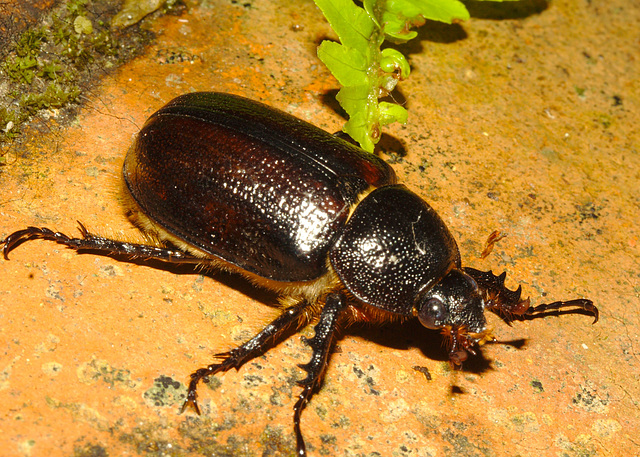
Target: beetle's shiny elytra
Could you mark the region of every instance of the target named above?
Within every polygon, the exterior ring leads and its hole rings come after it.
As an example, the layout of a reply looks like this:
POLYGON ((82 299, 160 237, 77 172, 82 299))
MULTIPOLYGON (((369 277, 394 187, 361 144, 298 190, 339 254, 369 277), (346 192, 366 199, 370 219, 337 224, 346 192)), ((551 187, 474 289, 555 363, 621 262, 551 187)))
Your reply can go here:
POLYGON ((307 454, 300 426, 301 412, 321 383, 337 330, 355 322, 379 323, 416 318, 427 328, 440 330, 449 342, 449 359, 458 366, 482 344, 491 339, 483 312, 488 310, 501 315, 507 321, 574 312, 598 317, 598 310, 589 299, 575 299, 530 307, 528 299, 521 299, 521 288, 513 292, 504 286, 505 276, 462 267, 457 243, 440 217, 427 203, 396 180, 395 173, 384 161, 303 121, 255 101, 222 93, 191 93, 174 99, 149 118, 125 158, 123 173, 128 212, 137 225, 165 244, 151 245, 133 244, 92 235, 80 224, 82 238, 72 238, 45 228, 32 227, 12 233, 3 241, 4 256, 25 240, 48 239, 79 251, 215 266, 243 274, 260 286, 279 292, 283 313, 244 345, 216 356, 216 362, 192 373, 184 409, 190 405, 199 413, 196 397, 197 383, 214 374, 238 367, 261 353, 276 338, 313 321, 315 336, 305 341, 314 351, 310 362, 300 367, 308 374, 300 383, 302 390, 294 407, 294 429, 299 457, 307 454))
POLYGON ((125 184, 135 203, 135 212, 151 222, 159 232, 168 232, 171 237, 186 243, 205 257, 213 256, 261 278, 280 282, 311 281, 326 273, 326 256, 347 220, 351 206, 370 188, 395 183, 395 174, 383 161, 318 129, 291 116, 274 116, 275 111, 261 104, 224 94, 190 94, 175 99, 157 112, 148 120, 126 157, 123 172, 125 184))

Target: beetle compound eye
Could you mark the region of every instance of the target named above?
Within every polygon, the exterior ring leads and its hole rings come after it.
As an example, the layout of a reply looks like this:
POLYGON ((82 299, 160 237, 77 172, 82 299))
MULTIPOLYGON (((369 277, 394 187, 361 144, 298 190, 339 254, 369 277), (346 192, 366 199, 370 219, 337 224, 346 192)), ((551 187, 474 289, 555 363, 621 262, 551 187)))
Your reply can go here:
POLYGON ((458 269, 452 269, 449 273, 430 289, 426 291, 422 297, 418 299, 417 316, 423 325, 428 328, 437 329, 447 325, 463 328, 472 333, 482 332, 486 326, 486 321, 484 317, 484 305, 476 282, 468 275, 458 269), (431 300, 438 300, 439 305, 431 300))
POLYGON ((448 313, 445 305, 439 298, 433 297, 426 300, 418 313, 418 318, 422 325, 430 329, 437 329, 444 325, 448 313))

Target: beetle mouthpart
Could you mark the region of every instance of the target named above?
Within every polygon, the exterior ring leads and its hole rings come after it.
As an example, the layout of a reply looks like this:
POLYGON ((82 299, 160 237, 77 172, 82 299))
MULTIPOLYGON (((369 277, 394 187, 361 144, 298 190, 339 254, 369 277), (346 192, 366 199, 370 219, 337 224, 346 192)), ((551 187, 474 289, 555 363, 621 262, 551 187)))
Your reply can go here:
POLYGON ((492 342, 496 340, 491 329, 487 329, 480 332, 468 332, 465 326, 453 326, 447 325, 442 328, 442 333, 444 337, 444 341, 449 351, 449 360, 454 367, 459 367, 463 362, 467 360, 469 354, 476 355, 476 349, 488 342, 492 342))
POLYGON ((476 353, 474 348, 476 342, 467 331, 465 326, 455 326, 447 325, 442 328, 442 333, 444 337, 444 343, 448 348, 450 364, 451 363, 453 367, 459 367, 468 357, 469 352, 473 355, 476 353))

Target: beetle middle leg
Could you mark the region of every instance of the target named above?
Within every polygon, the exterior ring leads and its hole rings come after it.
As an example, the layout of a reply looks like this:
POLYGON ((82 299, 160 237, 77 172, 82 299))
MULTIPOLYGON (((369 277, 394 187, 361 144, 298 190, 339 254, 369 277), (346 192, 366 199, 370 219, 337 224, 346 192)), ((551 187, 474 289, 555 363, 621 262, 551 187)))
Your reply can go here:
POLYGON ((296 456, 306 456, 306 448, 300 426, 301 413, 317 389, 321 385, 338 325, 339 316, 347 306, 347 302, 344 296, 338 293, 332 293, 327 296, 318 322, 314 328, 315 333, 313 337, 304 341, 313 349, 312 359, 307 363, 298 366, 307 372, 307 377, 298 382, 303 388, 294 407, 294 430, 296 437, 296 456))
MULTIPOLYGON (((311 338, 303 340, 313 349, 312 359, 307 363, 298 366, 307 372, 306 378, 298 382, 303 388, 294 407, 294 430, 296 435, 297 451, 298 456, 306 456, 306 448, 300 427, 300 418, 303 410, 321 383, 338 325, 338 320, 341 313, 346 307, 346 300, 343 295, 336 293, 331 293, 327 295, 318 323, 314 327, 315 335, 311 338)), ((232 368, 237 369, 249 360, 259 355, 264 351, 265 345, 285 332, 289 331, 298 326, 305 316, 309 303, 305 301, 286 309, 283 314, 274 320, 253 338, 242 345, 225 353, 215 354, 221 361, 192 372, 188 390, 187 398, 181 409, 181 413, 191 405, 199 415, 201 410, 197 404, 197 385, 201 380, 206 382, 208 377, 218 373, 227 371, 232 368)))
POLYGON ((184 403, 180 412, 184 412, 189 406, 193 407, 197 414, 201 414, 197 401, 197 385, 201 380, 207 383, 208 377, 218 373, 227 371, 232 368, 238 369, 246 362, 256 357, 262 353, 268 343, 284 333, 297 327, 304 318, 305 312, 310 305, 305 300, 288 308, 250 340, 238 347, 227 352, 214 355, 220 361, 197 370, 190 375, 187 398, 184 403))

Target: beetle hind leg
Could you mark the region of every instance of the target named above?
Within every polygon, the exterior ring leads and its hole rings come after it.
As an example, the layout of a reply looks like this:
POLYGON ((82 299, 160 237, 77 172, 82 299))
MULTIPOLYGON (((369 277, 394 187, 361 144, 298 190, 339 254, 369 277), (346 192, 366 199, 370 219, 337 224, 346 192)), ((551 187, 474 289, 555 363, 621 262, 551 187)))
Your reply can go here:
POLYGON ((197 401, 197 386, 200 381, 208 382, 208 377, 218 373, 225 372, 233 368, 238 369, 246 362, 263 353, 268 343, 272 342, 284 333, 297 328, 305 317, 306 310, 310 306, 308 302, 304 301, 287 309, 250 340, 238 347, 224 353, 214 355, 218 362, 199 369, 190 375, 187 397, 181 409, 181 413, 191 406, 200 415, 200 411, 197 401))
POLYGON ((36 227, 30 226, 23 230, 17 231, 7 236, 5 240, 0 240, 4 257, 7 261, 9 253, 18 246, 28 241, 40 239, 55 242, 77 251, 90 251, 104 255, 111 256, 121 255, 133 258, 155 259, 173 263, 199 264, 205 262, 206 260, 180 250, 157 246, 133 243, 111 239, 91 234, 82 223, 78 222, 79 228, 82 238, 74 238, 60 232, 56 232, 45 227, 36 227))
POLYGON ((327 297, 318 322, 314 328, 315 333, 313 337, 303 340, 313 349, 312 358, 308 363, 299 365, 299 367, 307 372, 307 377, 297 383, 303 388, 294 407, 294 429, 297 447, 296 455, 300 457, 306 456, 306 446, 301 431, 301 414, 309 401, 322 382, 332 346, 338 326, 338 321, 341 313, 346 307, 346 300, 343 295, 336 293, 331 293, 327 297))

